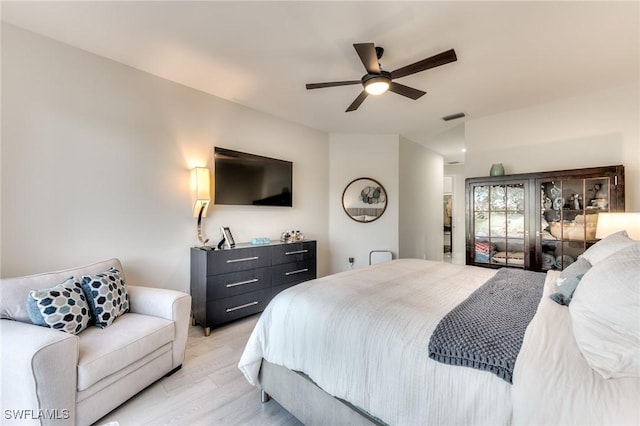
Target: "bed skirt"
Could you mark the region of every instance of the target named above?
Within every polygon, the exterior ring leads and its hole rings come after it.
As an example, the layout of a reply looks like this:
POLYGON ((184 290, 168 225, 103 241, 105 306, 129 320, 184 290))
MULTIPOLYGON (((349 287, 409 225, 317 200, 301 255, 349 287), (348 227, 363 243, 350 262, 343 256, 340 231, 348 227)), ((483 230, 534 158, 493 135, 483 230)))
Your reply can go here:
POLYGON ((269 362, 263 359, 260 370, 259 377, 260 388, 306 426, 324 426, 329 424, 334 425, 380 426, 385 424, 353 406, 347 402, 332 396, 320 388, 309 378, 303 374, 269 362))

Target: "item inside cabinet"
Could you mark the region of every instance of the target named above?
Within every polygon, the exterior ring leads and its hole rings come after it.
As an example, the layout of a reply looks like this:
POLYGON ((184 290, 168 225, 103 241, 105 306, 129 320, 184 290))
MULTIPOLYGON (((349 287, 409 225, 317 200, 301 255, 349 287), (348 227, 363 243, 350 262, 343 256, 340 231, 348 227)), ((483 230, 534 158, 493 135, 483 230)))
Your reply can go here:
POLYGON ((496 251, 495 244, 491 243, 487 241, 477 241, 475 244, 475 262, 483 262, 488 263, 493 255, 496 251))
POLYGON ((508 252, 500 251, 502 252, 497 252, 493 255, 492 260, 496 263, 502 264, 519 265, 521 266, 524 265, 524 252, 508 252))
POLYGON ((554 238, 559 239, 577 241, 594 240, 596 231, 597 221, 597 214, 584 215, 578 214, 573 221, 553 222, 549 223, 549 231, 554 238))

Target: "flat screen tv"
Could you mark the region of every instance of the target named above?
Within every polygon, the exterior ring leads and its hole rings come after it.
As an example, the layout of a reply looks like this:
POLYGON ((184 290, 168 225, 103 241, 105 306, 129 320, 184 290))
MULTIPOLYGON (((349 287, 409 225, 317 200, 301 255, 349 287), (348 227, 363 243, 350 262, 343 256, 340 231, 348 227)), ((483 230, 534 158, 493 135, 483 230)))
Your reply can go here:
POLYGON ((293 162, 270 158, 223 148, 215 147, 214 152, 214 203, 220 205, 247 205, 292 207, 292 182, 293 162))

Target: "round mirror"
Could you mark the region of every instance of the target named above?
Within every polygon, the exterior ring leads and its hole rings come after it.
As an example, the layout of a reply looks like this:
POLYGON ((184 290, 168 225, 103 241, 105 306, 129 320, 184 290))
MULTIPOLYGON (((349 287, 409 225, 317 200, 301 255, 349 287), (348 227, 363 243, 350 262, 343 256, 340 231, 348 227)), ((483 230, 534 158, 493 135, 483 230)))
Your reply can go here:
POLYGON ((385 211, 387 204, 387 194, 383 186, 376 180, 369 178, 358 178, 349 183, 343 192, 342 203, 344 210, 349 217, 355 221, 365 223, 377 220, 385 211))

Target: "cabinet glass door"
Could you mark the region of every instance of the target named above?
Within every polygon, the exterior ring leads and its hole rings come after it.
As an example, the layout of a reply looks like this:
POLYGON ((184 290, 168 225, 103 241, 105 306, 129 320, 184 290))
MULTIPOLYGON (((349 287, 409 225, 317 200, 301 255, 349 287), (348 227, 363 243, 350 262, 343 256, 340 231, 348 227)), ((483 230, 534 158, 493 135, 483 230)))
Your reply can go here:
POLYGON ((609 212, 610 188, 610 178, 603 178, 550 180, 540 180, 541 211, 540 226, 538 233, 542 249, 541 270, 562 270, 572 263, 591 245, 596 242, 595 237, 598 212, 609 212))
POLYGON ((507 183, 503 184, 479 185, 473 187, 473 218, 474 262, 498 266, 525 267, 525 232, 526 228, 525 215, 525 204, 526 196, 524 183, 507 183))

